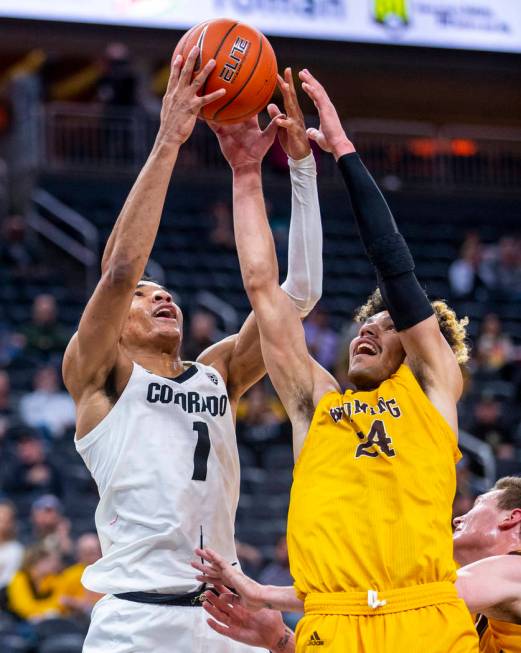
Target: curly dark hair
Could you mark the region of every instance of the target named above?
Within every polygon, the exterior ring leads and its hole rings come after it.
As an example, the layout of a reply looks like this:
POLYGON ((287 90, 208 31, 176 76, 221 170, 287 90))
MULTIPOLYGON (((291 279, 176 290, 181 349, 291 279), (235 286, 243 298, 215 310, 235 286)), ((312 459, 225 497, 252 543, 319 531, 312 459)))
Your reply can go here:
MULTIPOLYGON (((467 317, 458 319, 453 309, 450 308, 444 300, 436 300, 431 302, 434 311, 442 333, 454 353, 459 364, 462 365, 468 361, 470 348, 466 339, 466 327, 469 321, 467 317)), ((387 309, 378 287, 369 297, 365 304, 356 310, 354 318, 356 322, 364 322, 370 317, 387 309)))

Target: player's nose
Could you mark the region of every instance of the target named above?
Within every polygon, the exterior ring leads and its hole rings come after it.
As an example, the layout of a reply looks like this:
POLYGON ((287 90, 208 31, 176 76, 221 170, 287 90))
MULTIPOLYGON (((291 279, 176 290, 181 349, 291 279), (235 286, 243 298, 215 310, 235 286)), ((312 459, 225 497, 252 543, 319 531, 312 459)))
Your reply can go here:
POLYGON ((454 528, 457 528, 461 523, 462 525, 463 520, 462 516, 458 516, 453 519, 453 524, 454 528))
POLYGON ((359 335, 360 337, 367 336, 371 336, 376 337, 378 333, 378 326, 374 323, 364 323, 361 327, 359 331, 359 335))
POLYGON ((163 302, 172 303, 172 298, 171 294, 164 290, 158 290, 154 292, 153 297, 154 302, 158 303, 163 302))

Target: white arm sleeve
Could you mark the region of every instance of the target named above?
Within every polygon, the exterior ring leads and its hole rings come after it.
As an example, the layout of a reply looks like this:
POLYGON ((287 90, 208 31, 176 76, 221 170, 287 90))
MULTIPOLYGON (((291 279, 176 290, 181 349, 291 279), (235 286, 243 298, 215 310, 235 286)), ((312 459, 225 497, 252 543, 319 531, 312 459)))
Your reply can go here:
POLYGON ((321 297, 323 276, 322 245, 323 238, 316 176, 317 178, 316 163, 312 152, 306 158, 299 160, 288 159, 289 164, 292 189, 292 209, 289 233, 288 256, 288 275, 281 287, 295 303, 302 317, 308 315, 321 297))

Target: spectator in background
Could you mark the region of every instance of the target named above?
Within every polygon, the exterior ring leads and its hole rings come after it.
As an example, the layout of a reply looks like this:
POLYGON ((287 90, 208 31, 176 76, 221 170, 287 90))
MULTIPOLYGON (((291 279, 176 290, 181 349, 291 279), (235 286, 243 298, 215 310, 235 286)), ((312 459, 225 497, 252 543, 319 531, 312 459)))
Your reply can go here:
POLYGON ((62 437, 66 429, 74 427, 76 415, 74 403, 69 394, 60 389, 59 378, 56 369, 50 365, 37 371, 33 378, 34 391, 23 396, 19 406, 20 416, 26 424, 43 430, 46 435, 55 438, 62 437))
POLYGON ((266 443, 274 442, 282 438, 285 432, 284 425, 286 418, 285 412, 277 398, 267 392, 265 382, 259 382, 252 387, 241 400, 237 413, 237 435, 240 442, 248 445, 256 453, 256 463, 257 467, 263 467, 263 457, 266 447, 266 443))
POLYGON ((38 621, 59 616, 61 611, 59 600, 59 582, 60 560, 56 552, 50 551, 44 546, 40 544, 28 548, 24 555, 21 568, 13 577, 7 587, 7 604, 10 611, 22 619, 32 621, 38 621))
POLYGON ((323 367, 329 370, 333 368, 337 354, 338 346, 338 335, 329 327, 329 315, 324 309, 319 306, 311 313, 304 323, 304 327, 308 348, 311 356, 315 358, 323 367))
POLYGON ((31 513, 31 519, 33 530, 33 539, 36 543, 44 545, 47 550, 56 552, 57 554, 70 560, 73 552, 73 545, 70 535, 70 521, 64 517, 61 503, 57 497, 53 495, 43 495, 33 502, 31 513))
POLYGON ((487 264, 487 274, 490 279, 490 283, 494 291, 495 298, 499 298, 509 300, 519 300, 521 297, 521 251, 519 239, 509 236, 501 238, 493 254, 487 264))
POLYGON ((501 322, 496 314, 488 313, 484 318, 481 324, 480 333, 477 340, 476 353, 476 360, 479 368, 484 371, 489 372, 498 372, 506 365, 512 362, 515 357, 515 352, 514 347, 510 338, 507 334, 503 333, 501 322))
POLYGON ((61 476, 58 470, 53 463, 49 462, 45 453, 43 442, 37 433, 29 427, 19 427, 12 430, 8 437, 16 438, 15 458, 10 465, 4 478, 4 490, 16 499, 26 497, 34 499, 35 496, 46 493, 50 493, 61 496, 63 491, 61 476))
POLYGON ((460 257, 451 264, 448 274, 451 291, 452 296, 457 299, 486 299, 487 295, 487 284, 484 278, 486 275, 483 264, 483 247, 480 241, 479 236, 475 231, 467 234, 460 251, 460 257))
MULTIPOLYGON (((264 585, 287 586, 291 586, 295 583, 290 572, 287 545, 286 534, 279 536, 275 549, 274 560, 265 567, 259 575, 258 582, 264 585)), ((294 629, 302 614, 298 613, 283 613, 283 618, 285 622, 290 628, 294 629)))
POLYGON ((210 232, 209 237, 211 242, 219 247, 223 247, 231 251, 235 251, 235 241, 233 227, 233 219, 232 210, 229 204, 222 200, 218 200, 210 207, 210 216, 213 222, 213 227, 210 232))
POLYGON ((183 344, 184 358, 190 361, 195 361, 201 352, 216 342, 217 338, 216 327, 216 320, 214 315, 205 311, 196 310, 191 315, 187 341, 183 344))
POLYGON ((61 357, 68 343, 70 335, 68 331, 58 319, 58 314, 56 300, 51 294, 40 294, 35 297, 32 307, 32 318, 30 323, 24 328, 22 332, 26 339, 26 350, 28 354, 32 354, 35 358, 49 360, 53 355, 61 357))
POLYGON ((3 222, 0 243, 0 263, 2 268, 8 268, 13 279, 31 280, 46 274, 46 270, 42 264, 42 256, 36 240, 32 238, 27 227, 26 219, 20 215, 10 215, 3 222))
POLYGON ((21 565, 23 554, 23 547, 21 543, 16 540, 16 511, 15 506, 9 501, 5 499, 0 500, 0 590, 4 589, 8 584, 21 565))
POLYGON ((472 414, 468 425, 466 429, 475 436, 487 442, 496 450, 502 443, 511 441, 511 425, 504 411, 503 405, 491 392, 483 392, 481 396, 472 408, 472 414))
POLYGON ((12 361, 16 359, 23 350, 26 344, 26 340, 24 336, 11 330, 6 324, 0 322, 0 367, 8 366, 12 361))
POLYGON ((0 370, 0 420, 7 420, 6 429, 14 416, 14 410, 13 403, 11 399, 11 383, 8 372, 5 370, 0 370))
POLYGON ((263 556, 260 550, 251 544, 235 540, 236 551, 239 562, 244 573, 254 578, 257 577, 259 569, 263 562, 263 556))
POLYGON ((85 616, 89 616, 95 603, 103 596, 84 588, 81 582, 81 578, 85 568, 98 560, 101 556, 101 550, 98 538, 95 533, 86 533, 78 538, 76 545, 76 555, 77 563, 63 570, 60 580, 60 604, 69 611, 75 614, 85 616))
POLYGON ((130 58, 130 53, 128 48, 124 43, 114 42, 108 45, 105 51, 103 63, 104 73, 99 80, 97 91, 97 98, 104 105, 110 107, 135 107, 138 103, 138 82, 136 72, 130 58))

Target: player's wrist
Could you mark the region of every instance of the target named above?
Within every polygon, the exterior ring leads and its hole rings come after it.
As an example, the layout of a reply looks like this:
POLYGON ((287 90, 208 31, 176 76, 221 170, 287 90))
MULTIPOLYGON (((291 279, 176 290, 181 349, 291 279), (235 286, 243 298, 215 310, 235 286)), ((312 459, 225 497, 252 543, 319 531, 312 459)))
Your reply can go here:
POLYGON ((343 156, 347 154, 355 153, 356 150, 352 142, 346 136, 331 144, 331 149, 336 161, 343 156))
POLYGON ((269 649, 271 653, 292 653, 294 650, 294 633, 289 627, 282 623, 281 628, 277 630, 269 649))

